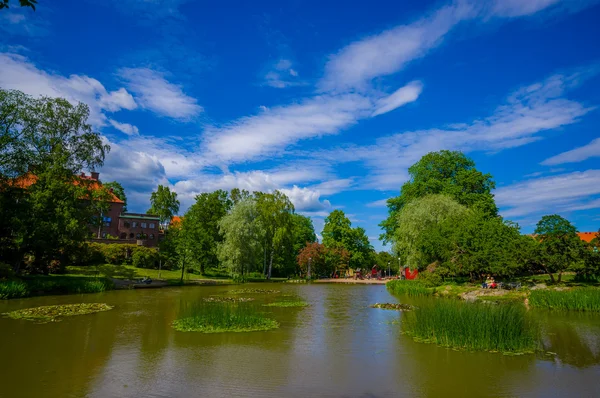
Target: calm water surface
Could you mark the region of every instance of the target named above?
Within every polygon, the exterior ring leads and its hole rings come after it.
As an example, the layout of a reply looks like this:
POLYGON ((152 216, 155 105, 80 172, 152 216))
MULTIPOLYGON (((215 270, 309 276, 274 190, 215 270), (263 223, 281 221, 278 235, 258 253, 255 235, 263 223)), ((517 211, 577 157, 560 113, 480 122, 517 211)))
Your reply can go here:
MULTIPOLYGON (((373 303, 399 301, 381 286, 256 284, 242 287, 282 290, 282 294, 298 295, 312 305, 305 309, 264 307, 281 325, 280 329, 266 332, 214 334, 182 333, 172 329, 169 324, 193 304, 210 295, 221 295, 239 287, 213 286, 111 292, 78 296, 44 297, 0 302, 0 313, 35 306, 83 302, 104 302, 116 307, 112 311, 67 319, 57 323, 43 324, 0 318, 0 397, 244 397, 255 396, 278 397, 509 397, 600 396, 600 315, 537 313, 544 327, 544 347, 556 355, 531 355, 512 357, 499 354, 460 352, 415 342, 400 333, 401 313, 368 308, 373 303)), ((252 295, 258 302, 275 300, 277 295, 252 295)))

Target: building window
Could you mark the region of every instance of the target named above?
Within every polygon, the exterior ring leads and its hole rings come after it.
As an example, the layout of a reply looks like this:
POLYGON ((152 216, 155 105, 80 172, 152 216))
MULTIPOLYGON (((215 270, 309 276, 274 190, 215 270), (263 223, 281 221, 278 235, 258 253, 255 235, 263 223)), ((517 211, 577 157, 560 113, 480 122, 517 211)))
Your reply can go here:
POLYGON ((141 238, 141 234, 138 233, 136 236, 136 240, 137 238, 138 240, 141 238))
POLYGON ((125 239, 127 238, 127 234, 125 233, 121 233, 120 235, 120 239, 125 239))
POLYGON ((149 226, 150 229, 154 229, 155 228, 155 224, 154 223, 150 223, 149 226))
POLYGON ((112 223, 108 222, 104 222, 104 226, 106 227, 110 227, 110 224, 112 223))
POLYGON ((150 234, 149 237, 150 240, 153 240, 154 238, 154 234, 150 234))
POLYGON ((147 228, 147 224, 144 222, 142 222, 141 225, 142 228, 147 228))
POLYGON ((135 228, 138 226, 138 222, 132 222, 132 227, 135 228))
POLYGON ((134 238, 134 234, 132 233, 130 233, 129 236, 130 239, 133 239, 134 238))
POLYGON ((130 228, 130 223, 126 221, 124 223, 124 227, 126 228, 130 228))

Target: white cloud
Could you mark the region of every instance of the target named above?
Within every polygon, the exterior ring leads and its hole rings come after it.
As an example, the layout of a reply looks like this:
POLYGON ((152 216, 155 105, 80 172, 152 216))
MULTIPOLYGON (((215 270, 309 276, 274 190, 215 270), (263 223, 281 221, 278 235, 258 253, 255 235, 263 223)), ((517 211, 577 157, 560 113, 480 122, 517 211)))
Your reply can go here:
POLYGON ((382 199, 380 200, 374 201, 366 204, 367 207, 387 207, 387 203, 388 199, 382 199))
POLYGON ((579 118, 593 109, 575 101, 563 98, 567 90, 580 83, 580 73, 571 75, 555 75, 542 82, 519 89, 510 95, 506 104, 498 107, 491 116, 466 123, 451 125, 447 127, 405 132, 379 138, 374 145, 361 146, 351 145, 332 151, 315 152, 312 156, 327 159, 333 162, 362 162, 371 170, 368 177, 360 184, 360 188, 385 190, 398 188, 408 177, 406 170, 428 152, 444 149, 471 151, 479 150, 494 151, 524 145, 542 138, 538 134, 542 132, 578 122, 579 118))
POLYGON ((530 15, 556 4, 562 0, 492 0, 491 15, 503 17, 516 17, 530 15))
POLYGON ((201 106, 197 104, 197 100, 185 94, 180 86, 169 82, 165 79, 164 75, 156 71, 146 68, 123 68, 119 70, 119 75, 125 82, 130 91, 134 93, 138 103, 144 108, 148 109, 160 115, 182 120, 188 120, 200 114, 204 110, 201 106))
POLYGON ((404 105, 417 100, 421 93, 424 85, 419 81, 413 81, 397 90, 389 96, 379 99, 376 104, 376 108, 373 116, 384 114, 404 105))
POLYGON ((297 212, 314 212, 325 211, 331 208, 331 204, 328 199, 321 201, 320 194, 321 192, 304 187, 303 189, 295 185, 290 189, 280 189, 280 191, 286 195, 294 205, 297 212))
POLYGON ((576 148, 572 150, 564 152, 545 160, 540 164, 544 165, 555 165, 567 163, 572 163, 579 162, 595 157, 600 157, 600 138, 596 138, 588 144, 584 146, 576 148))
POLYGON ((109 123, 116 129, 128 135, 139 135, 139 130, 136 126, 129 124, 125 123, 121 123, 115 120, 109 119, 109 123))
POLYGON ((90 123, 96 127, 101 127, 105 125, 107 119, 104 111, 113 112, 123 109, 132 110, 137 106, 130 94, 123 88, 110 92, 96 79, 83 75, 72 75, 68 78, 56 73, 49 73, 39 69, 24 56, 12 53, 0 53, 0 86, 6 89, 16 89, 31 95, 36 96, 63 97, 72 103, 82 102, 88 105, 90 109, 90 123))
POLYGON ((589 170, 581 172, 575 172, 528 180, 497 189, 495 193, 496 201, 502 209, 501 214, 507 218, 529 216, 539 214, 547 214, 565 212, 596 208, 600 203, 597 197, 600 193, 600 170, 589 170))
POLYGON ((342 49, 336 54, 331 56, 325 67, 325 75, 320 84, 321 89, 326 90, 346 91, 357 88, 364 89, 368 87, 368 83, 374 78, 392 74, 400 70, 409 62, 425 55, 427 51, 439 44, 442 38, 458 23, 472 14, 472 7, 463 2, 440 8, 429 16, 407 25, 401 25, 383 32, 352 43, 342 49))
POLYGON ((219 159, 225 161, 243 161, 258 158, 262 156, 284 150, 290 145, 300 140, 338 133, 340 129, 352 125, 362 116, 366 116, 372 105, 370 99, 357 95, 348 94, 340 96, 319 96, 305 100, 301 103, 271 108, 267 111, 257 115, 242 118, 222 127, 207 128, 206 132, 205 145, 208 151, 219 159))
POLYGON ((292 61, 283 58, 270 65, 264 77, 264 84, 274 88, 286 88, 296 86, 302 86, 308 84, 305 82, 297 79, 299 73, 294 69, 292 67, 292 61))

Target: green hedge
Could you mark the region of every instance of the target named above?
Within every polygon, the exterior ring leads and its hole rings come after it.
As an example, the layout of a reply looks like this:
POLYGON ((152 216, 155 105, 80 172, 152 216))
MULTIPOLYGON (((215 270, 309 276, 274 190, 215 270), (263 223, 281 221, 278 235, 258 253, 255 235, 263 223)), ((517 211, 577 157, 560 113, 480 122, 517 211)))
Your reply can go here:
POLYGON ((108 263, 114 265, 132 264, 137 267, 144 268, 153 268, 158 262, 158 251, 154 248, 150 248, 133 244, 114 244, 86 243, 75 253, 71 257, 70 264, 77 266, 88 266, 108 263))

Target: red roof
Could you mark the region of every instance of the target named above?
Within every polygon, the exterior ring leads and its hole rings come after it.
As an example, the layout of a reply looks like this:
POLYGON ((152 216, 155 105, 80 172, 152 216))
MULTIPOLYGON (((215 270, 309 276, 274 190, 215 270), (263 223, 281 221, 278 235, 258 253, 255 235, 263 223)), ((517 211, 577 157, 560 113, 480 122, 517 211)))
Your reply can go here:
MULTIPOLYGON (((13 180, 15 185, 21 188, 26 189, 37 182, 38 177, 30 172, 26 174, 13 180)), ((89 186, 93 190, 98 190, 102 188, 102 183, 98 180, 86 175, 82 173, 80 176, 76 176, 80 180, 92 181, 89 186)), ((110 203, 125 203, 120 199, 110 190, 109 192, 111 197, 110 203)), ((76 179, 74 182, 75 185, 79 185, 79 181, 76 179)))
POLYGON ((173 216, 170 222, 170 225, 179 225, 182 221, 182 217, 180 216, 173 216))
POLYGON ((590 242, 596 237, 598 233, 596 232, 581 232, 577 234, 581 240, 589 243, 590 242))

